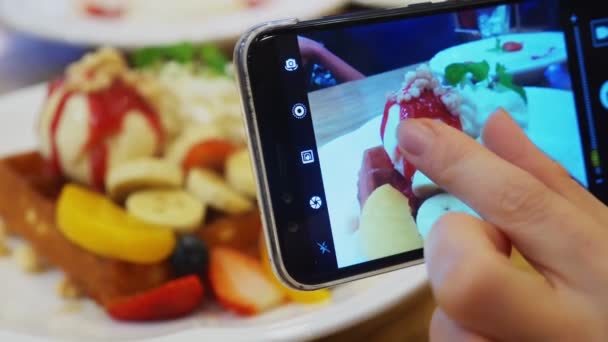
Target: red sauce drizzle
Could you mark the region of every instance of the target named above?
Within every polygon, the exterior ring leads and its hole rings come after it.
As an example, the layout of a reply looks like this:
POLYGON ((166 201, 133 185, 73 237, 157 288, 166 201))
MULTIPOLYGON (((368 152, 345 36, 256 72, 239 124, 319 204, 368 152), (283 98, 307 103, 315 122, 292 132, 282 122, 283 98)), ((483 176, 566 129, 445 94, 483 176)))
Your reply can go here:
MULTIPOLYGON (((134 111, 144 116, 157 136, 157 145, 159 149, 164 140, 164 134, 159 116, 135 90, 121 81, 115 81, 109 88, 88 94, 88 100, 90 109, 89 126, 89 136, 84 148, 85 152, 89 153, 91 163, 90 168, 92 184, 95 189, 103 191, 108 162, 108 149, 106 140, 120 132, 127 113, 134 111)), ((52 149, 51 162, 54 170, 61 173, 61 168, 56 140, 57 131, 67 100, 74 94, 70 92, 63 95, 51 122, 51 141, 52 149)))
MULTIPOLYGON (((385 106, 381 127, 381 135, 384 139, 390 108, 397 103, 400 107, 400 120, 404 120, 412 118, 425 118, 439 120, 459 130, 463 130, 459 117, 451 114, 439 96, 435 95, 433 91, 427 89, 422 92, 420 96, 409 101, 404 101, 398 102, 396 96, 389 97, 385 106)), ((412 188, 411 180, 417 170, 414 165, 402 158, 405 181, 407 181, 398 188, 410 201, 410 205, 415 212, 419 205, 419 201, 413 193, 412 188)), ((401 152, 398 148, 393 152, 395 156, 401 156, 401 152)), ((409 86, 403 90, 408 91, 409 86)))

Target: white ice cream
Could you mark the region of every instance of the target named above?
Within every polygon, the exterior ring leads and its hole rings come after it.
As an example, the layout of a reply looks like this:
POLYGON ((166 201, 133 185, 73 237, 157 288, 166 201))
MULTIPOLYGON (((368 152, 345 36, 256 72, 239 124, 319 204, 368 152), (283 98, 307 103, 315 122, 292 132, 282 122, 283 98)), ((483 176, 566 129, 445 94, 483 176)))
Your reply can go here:
POLYGON ((528 125, 528 114, 527 105, 524 100, 517 92, 499 85, 493 89, 489 89, 485 83, 475 85, 469 84, 458 90, 462 97, 462 103, 459 109, 460 116, 463 129, 467 134, 474 138, 480 137, 484 126, 491 115, 502 106, 524 130, 528 125))
MULTIPOLYGON (((91 184, 91 159, 84 146, 89 138, 89 125, 90 111, 87 95, 78 93, 71 96, 67 101, 56 134, 56 141, 61 168, 64 174, 74 180, 87 184, 91 184)), ((157 149, 157 136, 154 130, 142 114, 133 111, 126 114, 121 131, 107 140, 108 152, 108 169, 124 161, 140 157, 153 156, 157 149)), ((51 158, 52 149, 51 136, 51 124, 64 91, 58 90, 48 99, 42 113, 39 129, 40 143, 40 152, 46 159, 51 158)))

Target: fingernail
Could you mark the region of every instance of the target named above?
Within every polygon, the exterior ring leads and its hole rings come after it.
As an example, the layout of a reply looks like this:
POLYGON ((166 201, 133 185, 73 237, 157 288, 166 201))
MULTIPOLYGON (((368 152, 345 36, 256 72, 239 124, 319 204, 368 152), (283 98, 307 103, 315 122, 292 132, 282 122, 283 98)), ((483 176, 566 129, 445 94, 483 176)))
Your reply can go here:
POLYGON ((409 119, 401 122, 398 135, 399 145, 401 149, 409 154, 416 156, 422 155, 434 138, 434 132, 426 124, 415 119, 409 119))

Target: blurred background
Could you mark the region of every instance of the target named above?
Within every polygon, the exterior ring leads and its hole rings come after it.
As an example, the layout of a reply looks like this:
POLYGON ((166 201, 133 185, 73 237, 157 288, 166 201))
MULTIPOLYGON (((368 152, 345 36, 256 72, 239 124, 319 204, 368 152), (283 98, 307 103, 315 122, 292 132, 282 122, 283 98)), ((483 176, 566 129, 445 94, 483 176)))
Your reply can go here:
MULTIPOLYGON (((22 1, 0 0, 0 94, 44 81, 61 73, 66 65, 80 58, 84 53, 101 45, 110 45, 129 51, 146 46, 170 44, 182 41, 215 42, 230 56, 238 34, 259 21, 289 17, 295 14, 302 18, 312 18, 330 14, 346 13, 378 8, 398 6, 416 1, 380 0, 349 0, 309 1, 304 4, 292 0, 167 1, 149 0, 56 0, 48 1, 26 0, 22 1)), ((310 37, 321 42, 338 55, 344 56, 351 45, 360 46, 367 53, 343 57, 364 74, 374 74, 404 66, 402 55, 408 55, 408 60, 426 60, 442 49, 465 42, 512 32, 525 32, 558 29, 559 18, 541 15, 552 1, 541 0, 520 5, 504 6, 417 22, 397 23, 390 27, 386 26, 346 30, 338 36, 321 33, 310 37), (397 29, 407 33, 409 26, 415 26, 429 34, 410 39, 417 46, 390 44, 396 37, 381 30, 393 32, 397 29), (443 38, 429 41, 427 36, 443 38), (378 41, 378 34, 384 37, 378 41)), ((566 88, 570 83, 563 79, 565 72, 563 66, 557 65, 548 70, 547 78, 553 87, 566 88)))

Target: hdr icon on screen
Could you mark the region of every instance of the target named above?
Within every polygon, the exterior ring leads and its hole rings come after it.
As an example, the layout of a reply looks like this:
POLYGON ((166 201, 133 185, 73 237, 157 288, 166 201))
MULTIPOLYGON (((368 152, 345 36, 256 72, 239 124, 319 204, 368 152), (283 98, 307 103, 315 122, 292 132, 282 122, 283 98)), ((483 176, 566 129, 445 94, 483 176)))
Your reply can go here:
POLYGON ((314 154, 312 150, 301 151, 301 159, 303 164, 310 164, 315 162, 314 154))

